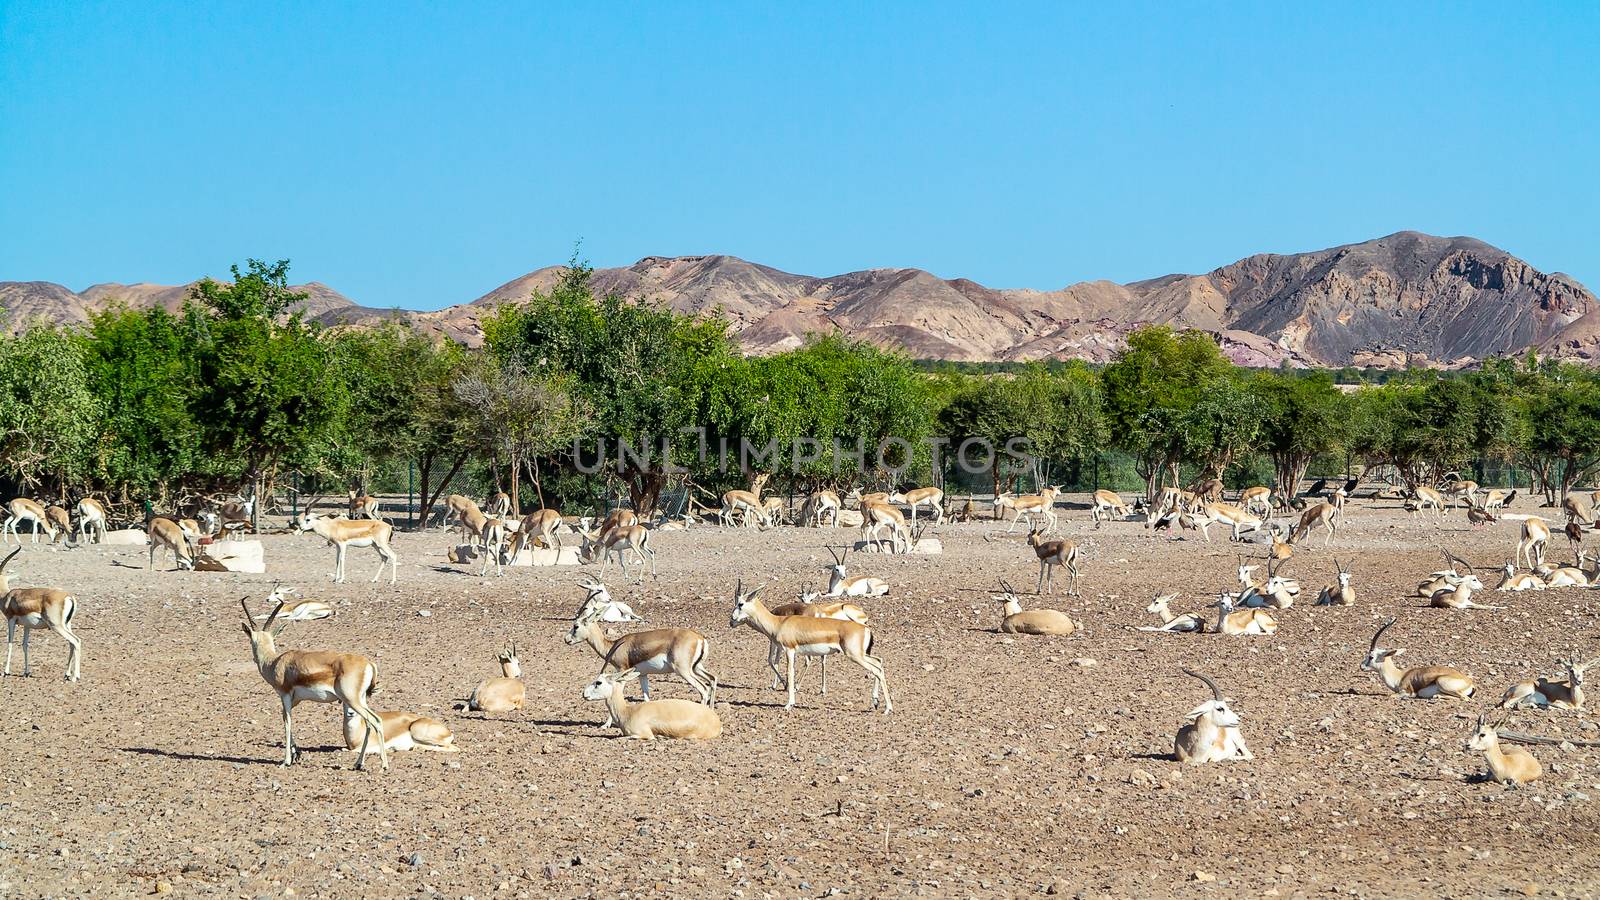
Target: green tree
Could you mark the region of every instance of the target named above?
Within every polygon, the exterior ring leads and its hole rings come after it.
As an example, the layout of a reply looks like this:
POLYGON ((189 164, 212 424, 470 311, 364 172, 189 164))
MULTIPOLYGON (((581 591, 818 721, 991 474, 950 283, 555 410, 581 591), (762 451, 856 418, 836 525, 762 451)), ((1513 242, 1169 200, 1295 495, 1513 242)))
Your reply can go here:
POLYGON ((1317 455, 1333 452, 1345 445, 1347 434, 1350 403, 1328 373, 1312 373, 1301 377, 1262 372, 1255 377, 1252 387, 1262 404, 1259 447, 1271 458, 1274 470, 1274 492, 1286 501, 1294 497, 1309 465, 1317 455))
POLYGON ((0 469, 18 479, 25 488, 39 485, 46 477, 54 479, 59 492, 64 496, 67 485, 80 482, 88 472, 100 408, 91 389, 82 344, 60 328, 36 326, 18 337, 0 338, 0 469))
POLYGON ((589 414, 584 404, 574 396, 569 378, 558 374, 531 374, 515 358, 503 361, 486 355, 473 361, 456 380, 453 390, 459 402, 471 415, 464 424, 477 447, 498 455, 503 453, 509 465, 512 515, 520 515, 520 478, 525 471, 534 484, 541 507, 545 502, 537 464, 539 459, 566 447, 583 432, 589 414))

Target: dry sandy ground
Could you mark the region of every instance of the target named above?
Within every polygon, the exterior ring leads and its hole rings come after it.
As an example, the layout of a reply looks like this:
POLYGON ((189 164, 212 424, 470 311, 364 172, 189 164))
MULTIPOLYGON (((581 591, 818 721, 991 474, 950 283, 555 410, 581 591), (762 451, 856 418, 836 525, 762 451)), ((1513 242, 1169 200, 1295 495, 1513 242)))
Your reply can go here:
MULTIPOLYGON (((1182 591, 1175 609, 1193 609, 1233 581, 1237 544, 1153 539, 1131 521, 1093 531, 1079 502, 1063 511, 1063 529, 1086 546, 1081 597, 1025 598, 1067 610, 1088 627, 1072 639, 1000 636, 988 589, 999 575, 1031 588, 1035 565, 1019 536, 986 542, 987 524, 944 526, 945 556, 852 557, 852 572, 888 578, 892 595, 867 602, 896 697, 893 715, 868 714, 866 676, 840 661, 825 699, 807 670, 795 711, 768 687, 763 637, 727 626, 734 575, 771 583, 766 596, 780 599, 821 573, 824 533, 805 529, 658 533, 660 578, 629 586, 612 569, 610 583, 654 623, 696 627, 712 639, 725 735, 713 744, 627 742, 598 727, 604 711, 579 696, 599 660, 561 640, 580 595, 577 569, 518 570, 484 580, 443 565, 444 534, 399 535, 401 584, 369 584, 373 555, 352 555, 352 584, 330 584, 332 552, 313 536, 267 535, 268 577, 141 571, 143 548, 28 549, 13 563, 14 585, 68 585, 82 600, 76 629, 87 648, 81 684, 63 683, 64 645, 45 634, 35 640, 35 678, 0 681, 0 753, 13 762, 0 790, 0 896, 152 894, 250 896, 513 896, 1117 895, 1384 896, 1593 895, 1600 887, 1595 856, 1600 750, 1536 747, 1547 777, 1517 791, 1474 781, 1484 762, 1463 747, 1475 718, 1512 680, 1551 669, 1555 656, 1577 645, 1598 656, 1596 593, 1578 590, 1487 597, 1512 609, 1471 613, 1426 609, 1407 593, 1436 564, 1441 540, 1479 565, 1505 560, 1515 540, 1515 522, 1473 532, 1457 512, 1442 527, 1369 502, 1354 502, 1333 550, 1355 565, 1358 607, 1312 610, 1309 597, 1332 575, 1331 552, 1304 546, 1290 565, 1308 592, 1272 638, 1137 633, 1155 592, 1182 591), (237 598, 263 598, 277 577, 340 606, 334 619, 290 626, 279 647, 351 649, 374 657, 382 675, 376 705, 445 717, 467 752, 399 754, 390 771, 352 772, 332 705, 304 705, 298 714, 302 761, 282 770, 278 705, 249 662, 237 598), (1473 704, 1397 700, 1358 667, 1377 621, 1392 613, 1408 661, 1462 666, 1484 686, 1473 704), (1256 761, 1184 768, 1167 758, 1180 717, 1207 696, 1183 665, 1215 674, 1240 712, 1256 761), (454 711, 510 637, 523 646, 530 708, 502 719, 454 711)), ((1599 739, 1596 723, 1578 714, 1517 712, 1520 730, 1599 739)), ((683 683, 665 680, 660 696, 690 696, 683 683)))

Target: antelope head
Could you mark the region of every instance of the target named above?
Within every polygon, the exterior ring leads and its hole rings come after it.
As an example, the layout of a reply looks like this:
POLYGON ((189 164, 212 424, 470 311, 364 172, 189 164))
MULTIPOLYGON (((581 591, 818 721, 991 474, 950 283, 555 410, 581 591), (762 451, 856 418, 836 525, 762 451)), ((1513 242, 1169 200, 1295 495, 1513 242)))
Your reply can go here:
POLYGON ((730 627, 736 627, 750 620, 754 609, 758 604, 756 598, 763 586, 758 586, 747 592, 743 591, 742 578, 737 580, 732 613, 730 617, 730 627))
POLYGON ((1192 722, 1204 716, 1210 716, 1217 727, 1221 728, 1238 727, 1241 723, 1239 716, 1229 706, 1216 682, 1208 676, 1185 668, 1183 673, 1203 681, 1213 691, 1213 699, 1200 704, 1187 715, 1186 720, 1192 722))
POLYGON ((1382 635, 1395 623, 1396 619, 1392 617, 1384 622, 1372 638, 1369 647, 1369 651, 1361 666, 1363 671, 1378 671, 1385 660, 1405 652, 1405 648, 1383 649, 1379 648, 1379 641, 1382 635))

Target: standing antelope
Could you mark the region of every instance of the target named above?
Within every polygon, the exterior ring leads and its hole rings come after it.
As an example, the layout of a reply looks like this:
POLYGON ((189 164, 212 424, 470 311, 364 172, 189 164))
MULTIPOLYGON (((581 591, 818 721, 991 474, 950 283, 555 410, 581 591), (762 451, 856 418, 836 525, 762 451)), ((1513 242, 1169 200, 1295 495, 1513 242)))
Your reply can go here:
POLYGON ((1500 708, 1511 709, 1522 707, 1545 709, 1550 708, 1580 711, 1584 709, 1585 698, 1582 687, 1585 671, 1600 659, 1582 661, 1574 649, 1560 663, 1566 672, 1566 679, 1540 677, 1516 683, 1508 689, 1499 704, 1500 708))
POLYGON ((1339 514, 1337 508, 1326 502, 1320 502, 1305 511, 1301 516, 1299 523, 1289 532, 1288 541, 1291 545, 1299 538, 1308 536, 1312 529, 1320 523, 1326 530, 1324 548, 1328 546, 1337 529, 1339 514))
POLYGON ((1045 532, 1042 527, 1029 531, 1028 543, 1035 553, 1039 563, 1039 573, 1035 594, 1041 593, 1046 585, 1053 594, 1053 574, 1055 566, 1065 567, 1070 577, 1069 594, 1077 595, 1076 582, 1079 576, 1078 566, 1079 548, 1073 541, 1062 539, 1043 541, 1042 536, 1045 532))
POLYGON ((1517 561, 1525 564, 1530 569, 1543 562, 1546 546, 1551 537, 1551 532, 1547 523, 1541 518, 1532 515, 1523 522, 1517 550, 1517 561))
POLYGON ((1034 515, 1038 515, 1045 520, 1044 532, 1048 533, 1056 527, 1058 519, 1053 509, 1055 499, 1060 491, 1060 486, 1055 485, 1042 488, 1039 494, 1018 496, 1004 495, 996 499, 995 506, 1011 509, 1015 514, 1007 533, 1012 532, 1024 516, 1028 517, 1031 530, 1034 515))
POLYGON ((361 494, 352 489, 348 493, 348 517, 353 520, 368 519, 376 520, 380 518, 379 511, 379 501, 374 496, 361 494))
POLYGON ((332 519, 307 511, 295 523, 297 533, 314 532, 336 548, 335 570, 332 574, 336 582, 344 582, 347 552, 350 547, 371 547, 380 556, 380 564, 371 581, 377 582, 386 562, 390 568, 392 585, 397 579, 397 556, 389 545, 393 529, 389 523, 378 520, 353 521, 346 519, 332 519))
POLYGON ((888 499, 890 503, 903 503, 909 506, 911 513, 911 522, 915 525, 919 507, 925 504, 931 506, 935 524, 942 524, 944 520, 944 493, 940 488, 930 486, 914 489, 905 493, 893 492, 888 499))
POLYGON ((97 501, 91 498, 85 497, 77 502, 79 541, 83 542, 87 533, 91 531, 95 534, 94 543, 103 542, 106 530, 107 517, 104 507, 97 501))
POLYGON ((1264 524, 1262 519, 1236 506, 1220 502, 1212 502, 1201 505, 1201 512, 1213 522, 1228 525, 1231 529, 1231 540, 1240 540, 1245 532, 1259 532, 1264 524))
POLYGON ((158 516, 151 519, 148 526, 149 556, 148 568, 154 571, 154 557, 162 550, 169 550, 172 554, 176 566, 186 570, 194 568, 193 553, 189 537, 175 521, 169 518, 158 516))
POLYGON ((1091 508, 1091 516, 1098 528, 1105 520, 1114 518, 1125 519, 1131 514, 1131 509, 1119 494, 1113 491, 1101 489, 1094 491, 1091 508))
POLYGON ((16 498, 9 502, 5 508, 8 515, 0 529, 0 537, 5 537, 8 544, 10 537, 17 537, 17 544, 21 543, 18 525, 25 521, 32 523, 31 543, 38 543, 40 531, 45 532, 52 543, 55 538, 55 526, 51 524, 45 509, 39 503, 27 498, 16 498))
POLYGON ((641 740, 653 740, 658 737, 697 740, 712 740, 720 737, 722 730, 720 719, 713 708, 680 699, 670 699, 629 703, 624 696, 624 683, 641 676, 638 670, 631 669, 616 673, 602 673, 583 690, 583 697, 588 700, 604 700, 608 710, 607 727, 614 721, 627 738, 641 740))
POLYGON ((469 511, 481 512, 475 501, 465 495, 457 494, 449 494, 446 499, 446 509, 444 519, 446 525, 453 523, 459 524, 464 521, 469 511))
POLYGON ((64 507, 52 505, 45 509, 47 519, 53 527, 54 531, 51 536, 51 544, 64 539, 70 547, 72 540, 72 536, 70 514, 64 507))
POLYGON ((863 542, 870 543, 877 551, 882 552, 882 530, 889 529, 890 553, 907 553, 913 544, 908 531, 905 519, 898 509, 885 502, 865 501, 861 507, 862 517, 861 529, 863 542))
POLYGON ((1445 497, 1439 490, 1423 485, 1417 485, 1412 491, 1417 509, 1412 512, 1419 512, 1429 508, 1433 509, 1437 518, 1442 519, 1445 511, 1445 497))
POLYGON ((1469 508, 1476 505, 1476 494, 1481 488, 1476 482, 1468 480, 1455 480, 1446 484, 1442 493, 1452 505, 1458 502, 1469 508))
POLYGON ((541 542, 548 548, 559 550, 563 547, 558 533, 563 520, 559 511, 547 508, 529 513, 523 517, 518 526, 508 556, 514 560, 524 546, 536 546, 541 542))
POLYGON ((882 596, 888 594, 889 586, 883 579, 870 576, 847 577, 846 572, 846 562, 850 547, 844 546, 842 556, 830 546, 828 549, 834 560, 834 565, 828 568, 829 576, 829 585, 825 596, 833 597, 848 596, 882 596))
POLYGON ((1278 626, 1276 620, 1263 609, 1255 608, 1237 609, 1235 595, 1225 592, 1219 595, 1219 600, 1215 605, 1218 610, 1217 619, 1211 629, 1213 633, 1233 636, 1244 635, 1271 635, 1276 633, 1278 626))
POLYGON ((1484 716, 1480 715, 1474 735, 1468 740, 1467 749, 1485 752, 1490 778, 1503 785, 1523 785, 1538 779, 1542 774, 1542 766, 1531 753, 1520 747, 1503 747, 1499 740, 1498 725, 1489 725, 1484 716))
POLYGON ((292 731, 292 709, 300 702, 341 703, 347 714, 353 711, 369 728, 364 739, 354 768, 363 769, 369 740, 376 738, 383 768, 388 769, 387 750, 384 745, 382 723, 366 702, 377 682, 376 666, 364 655, 331 651, 276 650, 273 626, 283 605, 282 600, 261 626, 257 624, 244 597, 240 599, 244 614, 243 629, 250 641, 253 659, 262 678, 277 694, 281 702, 284 731, 284 766, 292 766, 296 753, 292 731))
MULTIPOLYGON (((864 626, 870 626, 868 615, 860 606, 844 601, 817 602, 821 595, 803 588, 799 602, 785 604, 771 609, 772 614, 780 618, 787 616, 807 616, 851 621, 864 626)), ((779 645, 769 642, 769 667, 773 671, 774 679, 771 687, 776 690, 782 687, 778 664, 783 655, 783 650, 779 645)), ((827 673, 827 655, 819 657, 821 670, 820 693, 826 695, 827 673)), ((811 657, 806 657, 806 664, 810 662, 811 657)))
POLYGON ((1002 604, 1001 621, 998 628, 999 633, 1017 633, 1033 635, 1070 635, 1080 630, 1080 626, 1063 613, 1052 609, 1036 609, 1024 611, 1013 589, 1003 578, 999 583, 1003 594, 990 596, 1002 604))
POLYGON ((625 577, 627 577, 626 552, 632 550, 641 566, 641 580, 645 566, 652 576, 656 576, 655 554, 650 545, 648 530, 643 525, 631 524, 592 534, 580 532, 583 542, 580 548, 580 560, 586 564, 594 562, 598 556, 602 565, 602 574, 614 555, 625 577))
POLYGON ((1484 510, 1501 510, 1513 502, 1518 492, 1515 488, 1508 492, 1497 489, 1492 489, 1487 491, 1481 505, 1484 510))
POLYGON ((510 515, 512 510, 511 496, 507 493, 502 491, 493 494, 488 500, 483 508, 486 513, 491 516, 504 519, 510 515))
POLYGON ((1156 596, 1146 608, 1146 611, 1158 615, 1164 623, 1160 626, 1139 626, 1137 630, 1144 631, 1180 633, 1203 633, 1206 629, 1206 622, 1196 613, 1176 614, 1170 611, 1169 604, 1179 595, 1173 593, 1156 596))
POLYGON ((762 489, 771 476, 767 473, 760 473, 752 476, 750 490, 729 490, 722 495, 718 522, 725 527, 735 525, 735 516, 742 516, 743 525, 747 527, 752 524, 752 517, 770 527, 770 521, 765 512, 760 496, 762 489))
MULTIPOLYGON (((649 675, 675 674, 699 694, 702 703, 713 707, 719 680, 704 666, 709 644, 703 635, 688 628, 663 628, 637 632, 612 639, 606 635, 600 623, 600 611, 589 609, 581 613, 573 623, 565 639, 570 646, 586 642, 602 659, 601 674, 613 667, 619 670, 637 669, 641 675, 641 689, 646 700, 650 699, 649 675)), ((609 717, 603 727, 609 727, 614 720, 609 717)))
POLYGON ((1239 500, 1239 506, 1246 511, 1251 512, 1259 511, 1262 516, 1272 515, 1272 492, 1270 488, 1265 486, 1256 486, 1242 490, 1239 500))
POLYGON ((822 527, 825 520, 836 528, 838 524, 838 515, 842 505, 837 493, 830 490, 819 490, 810 494, 802 507, 800 520, 802 524, 811 527, 822 527))
POLYGON ((24 677, 31 676, 30 642, 32 632, 39 628, 45 628, 61 637, 69 647, 64 680, 77 681, 81 674, 81 642, 72 632, 71 625, 77 606, 77 599, 67 591, 50 588, 10 588, 4 567, 22 550, 20 546, 0 561, 0 610, 7 622, 7 650, 3 674, 9 677, 15 629, 19 625, 23 627, 24 677))
POLYGON ((521 680, 521 672, 515 643, 511 642, 497 657, 503 675, 486 679, 476 686, 466 703, 467 710, 493 713, 502 713, 522 710, 526 700, 526 686, 521 680))
POLYGON ((1323 587, 1314 605, 1344 606, 1353 606, 1356 601, 1356 595, 1351 583, 1351 572, 1340 563, 1338 559, 1334 558, 1336 569, 1336 583, 1323 587))
POLYGON ((1361 666, 1361 670, 1374 672, 1382 683, 1396 695, 1421 699, 1433 699, 1437 697, 1465 701, 1475 693, 1476 687, 1471 677, 1457 669, 1445 666, 1414 667, 1403 669, 1395 662, 1394 657, 1405 652, 1405 648, 1381 649, 1378 643, 1383 633, 1394 624, 1396 619, 1392 617, 1385 621, 1372 638, 1368 653, 1361 666))
POLYGON ((730 628, 746 623, 780 648, 787 661, 786 683, 789 697, 785 709, 792 709, 795 703, 795 660, 798 655, 825 657, 837 653, 842 654, 865 670, 873 679, 870 710, 879 706, 881 690, 884 715, 893 709, 883 663, 871 653, 874 642, 871 628, 853 621, 805 616, 776 616, 757 599, 760 585, 748 593, 743 591, 741 578, 736 585, 733 609, 730 619, 730 628))
MULTIPOLYGON (((385 751, 400 752, 414 749, 448 753, 460 752, 461 748, 455 745, 455 736, 441 720, 427 716, 397 711, 375 711, 382 727, 380 745, 385 751)), ((354 709, 345 708, 343 732, 347 749, 353 752, 362 747, 364 755, 379 752, 377 747, 368 746, 368 724, 354 709)))
POLYGON ((1182 672, 1204 682, 1212 691, 1213 699, 1203 703, 1190 712, 1174 738, 1174 754, 1179 763, 1198 764, 1239 760, 1250 760, 1254 758, 1245 743, 1239 730, 1240 718, 1229 706, 1217 684, 1209 677, 1186 668, 1182 672))

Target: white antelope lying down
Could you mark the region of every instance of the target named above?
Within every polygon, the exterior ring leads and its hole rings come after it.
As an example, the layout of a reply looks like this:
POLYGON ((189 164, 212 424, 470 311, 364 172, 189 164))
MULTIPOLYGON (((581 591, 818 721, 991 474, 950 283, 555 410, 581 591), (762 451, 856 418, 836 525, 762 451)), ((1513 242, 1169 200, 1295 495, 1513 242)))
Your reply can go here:
POLYGON ((1218 610, 1216 621, 1211 626, 1212 633, 1227 635, 1273 635, 1279 629, 1275 619, 1263 609, 1236 609, 1236 598, 1234 594, 1225 592, 1219 595, 1218 601, 1215 605, 1218 610))
POLYGON ((1385 631, 1395 623, 1395 618, 1389 618, 1373 636, 1368 654, 1361 667, 1365 671, 1374 672, 1382 683, 1397 695, 1422 699, 1444 698, 1464 701, 1472 696, 1476 689, 1473 678, 1455 668, 1444 666, 1415 667, 1403 669, 1395 662, 1394 657, 1405 652, 1405 648, 1381 649, 1377 643, 1385 631))
MULTIPOLYGON (((376 712, 383 728, 382 748, 387 751, 396 752, 415 749, 449 753, 460 752, 460 748, 454 744, 455 736, 443 722, 431 717, 396 711, 376 712)), ((347 749, 353 751, 365 747, 364 753, 369 755, 380 751, 367 740, 368 726, 354 710, 346 708, 345 712, 344 735, 347 749)))
POLYGON ((1160 626, 1139 626, 1137 630, 1151 632, 1184 633, 1203 633, 1207 627, 1205 620, 1195 613, 1174 614, 1169 607, 1170 602, 1177 598, 1178 594, 1171 593, 1158 596, 1146 607, 1146 611, 1158 615, 1164 623, 1160 626))
POLYGON ((628 703, 623 696, 623 684, 641 675, 638 670, 630 669, 619 673, 602 673, 584 689, 583 696, 588 700, 603 700, 608 708, 608 724, 614 721, 627 738, 641 740, 668 738, 699 740, 712 740, 720 737, 722 730, 720 719, 713 708, 687 700, 673 699, 628 703))
POLYGON ((1183 673, 1203 681, 1213 692, 1213 699, 1202 703, 1189 713, 1174 739, 1174 754, 1179 763, 1198 764, 1238 760, 1250 760, 1254 758, 1245 743, 1239 730, 1240 718, 1229 706, 1217 684, 1210 677, 1184 668, 1183 673))

